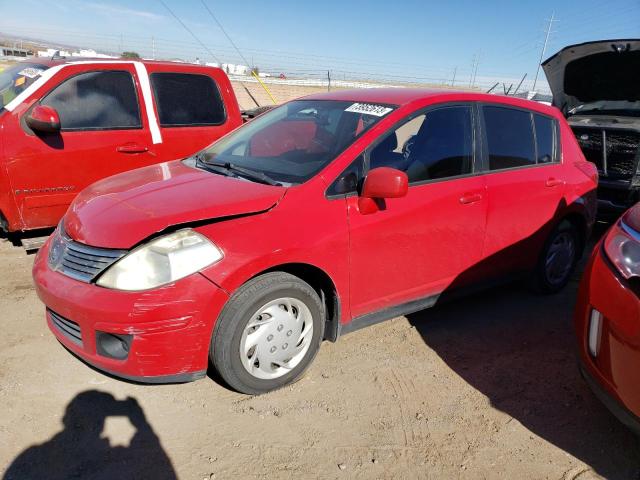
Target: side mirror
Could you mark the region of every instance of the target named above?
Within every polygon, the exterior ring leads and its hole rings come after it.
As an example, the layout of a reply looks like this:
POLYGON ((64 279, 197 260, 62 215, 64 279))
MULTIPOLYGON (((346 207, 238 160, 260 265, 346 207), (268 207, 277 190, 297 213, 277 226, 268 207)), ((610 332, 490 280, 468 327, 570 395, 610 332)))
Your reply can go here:
POLYGON ((374 199, 397 198, 406 196, 408 192, 408 179, 407 174, 399 170, 387 167, 378 167, 369 171, 365 179, 362 190, 361 197, 374 199))
POLYGON ((26 119, 26 124, 33 130, 37 132, 54 133, 59 132, 61 128, 59 115, 55 109, 48 106, 36 105, 26 119))

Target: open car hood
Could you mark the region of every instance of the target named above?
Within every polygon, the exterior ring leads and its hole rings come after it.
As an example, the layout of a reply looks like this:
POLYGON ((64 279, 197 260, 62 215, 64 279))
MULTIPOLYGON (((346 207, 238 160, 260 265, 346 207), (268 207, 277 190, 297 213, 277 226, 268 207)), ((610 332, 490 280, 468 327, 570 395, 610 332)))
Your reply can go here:
POLYGON ((635 101, 640 100, 640 39, 606 40, 583 43, 566 47, 542 63, 544 71, 553 94, 553 104, 562 110, 565 115, 570 110, 584 103, 603 100, 615 101, 620 100, 635 101))
POLYGON ((80 193, 70 207, 64 218, 64 229, 72 239, 88 245, 107 248, 128 249, 150 236, 167 228, 191 223, 263 212, 274 206, 286 192, 286 188, 268 185, 227 177, 191 167, 180 161, 158 164, 116 175, 95 183, 80 193))

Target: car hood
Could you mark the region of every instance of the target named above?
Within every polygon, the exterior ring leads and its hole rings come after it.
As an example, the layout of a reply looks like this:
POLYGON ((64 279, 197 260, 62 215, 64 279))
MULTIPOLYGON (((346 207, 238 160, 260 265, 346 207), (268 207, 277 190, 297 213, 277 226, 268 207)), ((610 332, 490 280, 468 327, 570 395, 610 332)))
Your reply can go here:
POLYGON ((123 173, 97 182, 81 192, 73 202, 64 218, 64 229, 71 238, 79 242, 96 247, 128 249, 148 237, 169 227, 227 217, 263 212, 274 206, 284 195, 286 188, 266 185, 220 175, 194 168, 178 161, 155 165, 123 173))
POLYGON ((583 103, 604 100, 614 101, 619 100, 635 101, 640 100, 640 39, 608 40, 589 42, 566 47, 542 63, 544 71, 553 94, 553 104, 565 113, 583 103))

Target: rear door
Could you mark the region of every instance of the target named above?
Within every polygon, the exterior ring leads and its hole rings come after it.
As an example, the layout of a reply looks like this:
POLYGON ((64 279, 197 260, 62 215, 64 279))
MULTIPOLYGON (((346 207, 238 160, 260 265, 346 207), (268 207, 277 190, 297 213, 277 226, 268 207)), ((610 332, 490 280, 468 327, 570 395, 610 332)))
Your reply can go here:
POLYGON ((385 200, 377 212, 368 215, 359 211, 357 195, 347 198, 350 231, 351 309, 354 317, 417 300, 428 302, 430 298, 455 285, 462 274, 479 260, 482 252, 487 206, 484 177, 475 173, 474 108, 470 105, 463 104, 435 107, 419 113, 381 138, 366 154, 370 168, 383 166, 401 169, 408 174, 410 186, 406 197, 385 200))
POLYGON ((56 108, 61 120, 61 131, 57 134, 44 134, 31 131, 24 121, 30 109, 21 117, 21 125, 13 130, 17 136, 16 147, 8 156, 7 170, 24 228, 31 229, 55 225, 78 192, 95 181, 117 173, 146 165, 158 161, 152 151, 151 139, 140 100, 139 80, 132 63, 112 63, 114 64, 72 65, 63 68, 50 82, 50 88, 37 103, 56 108))
POLYGON ((150 65, 150 82, 154 97, 158 120, 163 141, 161 145, 157 146, 158 153, 164 160, 180 159, 198 152, 241 124, 241 118, 238 106, 228 81, 222 72, 211 68, 203 68, 199 69, 187 68, 179 72, 175 66, 159 65, 150 65))
POLYGON ((557 121, 551 117, 521 109, 499 105, 482 105, 486 178, 489 200, 487 227, 483 254, 488 274, 506 274, 516 270, 527 269, 535 265, 538 253, 559 212, 563 209, 564 179, 559 148, 557 121))

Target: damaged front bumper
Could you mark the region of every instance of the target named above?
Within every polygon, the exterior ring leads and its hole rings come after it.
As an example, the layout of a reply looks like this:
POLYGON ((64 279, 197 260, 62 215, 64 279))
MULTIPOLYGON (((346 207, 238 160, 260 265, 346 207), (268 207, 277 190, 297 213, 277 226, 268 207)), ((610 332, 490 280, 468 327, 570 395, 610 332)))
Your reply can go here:
POLYGON ((49 246, 49 241, 40 251, 34 262, 33 275, 38 295, 47 308, 46 315, 48 326, 59 341, 74 354, 92 366, 116 376, 131 380, 148 383, 185 382, 201 378, 206 374, 211 335, 215 321, 228 298, 227 294, 204 276, 196 273, 171 284, 151 290, 135 292, 117 291, 78 281, 50 269, 47 262, 49 246))

